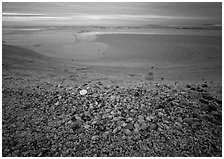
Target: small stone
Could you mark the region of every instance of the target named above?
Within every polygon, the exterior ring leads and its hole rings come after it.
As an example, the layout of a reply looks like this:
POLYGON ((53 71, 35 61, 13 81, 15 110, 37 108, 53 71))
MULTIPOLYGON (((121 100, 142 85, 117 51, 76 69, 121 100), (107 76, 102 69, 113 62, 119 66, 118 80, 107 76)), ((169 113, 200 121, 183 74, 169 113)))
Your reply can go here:
POLYGON ((133 118, 130 117, 125 120, 128 122, 134 121, 133 120, 133 118))
POLYGON ((141 104, 142 109, 144 106, 145 108, 145 104, 141 104))
POLYGON ((140 94, 137 92, 135 92, 134 95, 136 97, 138 97, 140 94))
POLYGON ((132 139, 136 141, 140 139, 140 134, 136 134, 135 137, 134 135, 132 139))
POLYGON ((204 88, 209 86, 205 83, 204 82, 201 86, 204 88))
POLYGON ((140 115, 138 117, 139 119, 143 119, 144 121, 144 116, 140 115))
POLYGON ((87 124, 85 125, 84 126, 85 129, 89 129, 91 126, 87 124))
POLYGON ((122 140, 126 140, 126 136, 124 135, 120 138, 122 138, 122 140))
POLYGON ((97 140, 99 139, 99 136, 95 135, 97 136, 92 136, 92 140, 96 141, 97 140))
POLYGON ((127 126, 127 123, 124 122, 124 124, 123 122, 121 126, 123 127, 127 126))
POLYGON ((147 116, 147 120, 150 121, 156 120, 154 119, 157 118, 153 115, 149 115, 151 116, 147 116))
POLYGON ((110 98, 110 100, 114 101, 116 98, 113 94, 110 98))
POLYGON ((114 135, 115 134, 120 130, 116 127, 114 130, 113 130, 114 135))
POLYGON ((158 127, 159 126, 155 123, 151 123, 153 124, 150 124, 149 128, 152 130, 156 130, 158 127))
POLYGON ((158 112, 158 117, 161 118, 165 115, 161 112, 158 112))
POLYGON ((215 118, 215 119, 221 123, 222 121, 222 113, 220 113, 216 111, 212 111, 211 113, 215 118))
POLYGON ((148 117, 147 115, 146 120, 150 122, 152 120, 149 115, 148 117))
POLYGON ((116 117, 115 117, 111 120, 113 121, 117 121, 120 120, 116 117))
POLYGON ((182 124, 178 122, 175 122, 175 127, 180 130, 181 128, 182 130, 182 124))
POLYGON ((178 122, 182 123, 183 122, 182 117, 178 117, 177 120, 178 122))
POLYGON ((84 95, 87 94, 87 90, 84 90, 84 89, 80 91, 80 95, 84 95))
POLYGON ((136 124, 135 122, 134 127, 139 129, 140 127, 140 126, 137 122, 136 124))
POLYGON ((207 94, 203 94, 202 97, 207 100, 214 100, 214 99, 211 95, 207 94))
POLYGON ((183 122, 190 124, 188 125, 192 125, 194 123, 194 119, 192 118, 185 118, 184 117, 183 122))
POLYGON ((91 105, 90 103, 89 108, 92 109, 94 108, 92 103, 91 105))
POLYGON ((141 126, 142 131, 143 130, 146 130, 148 127, 146 123, 143 123, 141 126))
POLYGON ((116 122, 118 126, 122 126, 123 122, 122 124, 121 120, 119 120, 116 122))
POLYGON ((134 128, 133 123, 132 125, 131 123, 127 125, 127 129, 133 130, 134 128))
POLYGON ((105 137, 110 134, 110 131, 107 131, 103 133, 104 138, 105 137))
POLYGON ((58 106, 59 105, 59 101, 58 100, 55 104, 55 106, 58 106))
POLYGON ((74 123, 72 123, 71 127, 73 130, 74 132, 77 128, 78 129, 82 127, 82 122, 79 120, 75 121, 74 123))
POLYGON ((139 124, 143 124, 145 121, 145 120, 141 118, 139 119, 138 120, 139 124))
POLYGON ((215 98, 215 102, 218 104, 222 104, 222 100, 216 99, 215 98))
POLYGON ((109 113, 111 110, 112 109, 105 109, 105 112, 109 113))
POLYGON ((217 109, 215 105, 211 104, 210 105, 209 104, 207 108, 208 112, 217 111, 217 109))
POLYGON ((166 141, 166 138, 165 137, 161 137, 160 141, 163 143, 167 142, 166 141))
POLYGON ((131 135, 131 131, 128 129, 124 129, 124 133, 127 135, 131 135))
POLYGON ((81 117, 77 116, 75 117, 77 121, 78 120, 81 121, 82 120, 81 117))
POLYGON ((139 134, 139 129, 137 128, 134 129, 134 134, 139 134))
POLYGON ((70 120, 69 119, 68 124, 71 124, 73 122, 70 120))
POLYGON ((91 125, 95 125, 97 122, 95 119, 91 124, 91 125))
POLYGON ((207 104, 210 103, 208 101, 201 98, 201 99, 198 100, 202 103, 207 104))
POLYGON ((157 105, 155 108, 158 109, 164 109, 166 107, 162 104, 157 105))
POLYGON ((145 151, 149 151, 151 149, 147 146, 149 145, 143 144, 141 147, 141 149, 145 151))

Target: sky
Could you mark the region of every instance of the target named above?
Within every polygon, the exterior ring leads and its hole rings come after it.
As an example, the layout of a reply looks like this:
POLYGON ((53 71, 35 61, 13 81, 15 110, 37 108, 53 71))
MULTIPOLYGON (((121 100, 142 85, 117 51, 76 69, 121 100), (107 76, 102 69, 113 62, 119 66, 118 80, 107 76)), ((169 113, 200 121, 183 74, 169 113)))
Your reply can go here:
POLYGON ((2 2, 2 18, 3 26, 63 26, 86 25, 109 26, 122 26, 124 25, 129 26, 136 25, 134 26, 149 25, 187 25, 210 24, 222 24, 222 3, 200 2, 201 3, 191 2, 178 3, 172 2, 108 2, 70 2, 2 2))

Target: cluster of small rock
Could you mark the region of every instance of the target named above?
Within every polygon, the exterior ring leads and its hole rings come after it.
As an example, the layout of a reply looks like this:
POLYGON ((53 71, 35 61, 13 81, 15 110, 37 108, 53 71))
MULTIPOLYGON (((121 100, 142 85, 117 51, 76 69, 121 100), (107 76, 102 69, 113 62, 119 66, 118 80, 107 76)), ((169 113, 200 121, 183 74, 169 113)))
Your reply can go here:
POLYGON ((70 87, 61 85, 54 87, 48 86, 52 89, 46 89, 46 86, 34 88, 29 87, 25 88, 3 88, 3 119, 2 128, 3 132, 2 139, 3 156, 96 156, 124 156, 129 157, 140 156, 222 156, 222 101, 213 96, 206 91, 208 84, 196 85, 188 85, 184 88, 164 84, 152 83, 142 83, 127 87, 111 86, 105 85, 100 82, 70 87))

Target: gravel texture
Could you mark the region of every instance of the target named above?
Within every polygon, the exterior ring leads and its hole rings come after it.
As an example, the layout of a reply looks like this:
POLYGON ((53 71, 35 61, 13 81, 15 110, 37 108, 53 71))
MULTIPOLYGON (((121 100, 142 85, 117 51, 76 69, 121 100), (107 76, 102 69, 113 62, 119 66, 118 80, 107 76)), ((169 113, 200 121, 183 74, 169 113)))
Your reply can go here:
POLYGON ((3 156, 17 156, 21 157, 30 156, 62 156, 66 157, 71 156, 113 156, 138 157, 149 156, 222 156, 222 100, 208 93, 207 88, 210 84, 187 85, 184 87, 176 87, 171 85, 152 82, 142 82, 123 87, 116 85, 106 85, 99 81, 79 85, 67 85, 44 82, 36 86, 12 87, 3 86, 2 95, 2 152, 3 156), (87 90, 86 94, 80 95, 80 90, 87 90))

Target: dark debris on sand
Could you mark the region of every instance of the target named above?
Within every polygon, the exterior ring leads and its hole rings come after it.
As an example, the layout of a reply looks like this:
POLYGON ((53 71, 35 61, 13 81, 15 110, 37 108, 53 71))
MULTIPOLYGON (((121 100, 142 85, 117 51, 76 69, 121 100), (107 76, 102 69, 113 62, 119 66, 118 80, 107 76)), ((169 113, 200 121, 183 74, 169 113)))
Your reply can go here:
POLYGON ((55 85, 47 82, 34 88, 28 86, 23 88, 3 87, 2 96, 2 152, 3 156, 17 156, 21 157, 28 156, 96 156, 124 156, 128 157, 141 156, 216 156, 222 156, 222 101, 213 96, 206 91, 207 85, 199 86, 188 85, 182 88, 169 85, 150 82, 137 84, 129 87, 109 86, 98 82, 77 86, 55 85), (87 90, 87 94, 82 95, 78 92, 83 89, 87 90))

